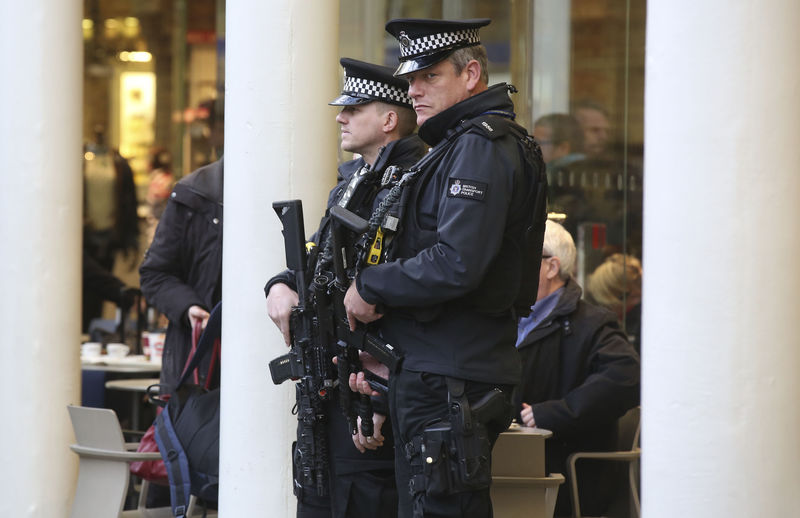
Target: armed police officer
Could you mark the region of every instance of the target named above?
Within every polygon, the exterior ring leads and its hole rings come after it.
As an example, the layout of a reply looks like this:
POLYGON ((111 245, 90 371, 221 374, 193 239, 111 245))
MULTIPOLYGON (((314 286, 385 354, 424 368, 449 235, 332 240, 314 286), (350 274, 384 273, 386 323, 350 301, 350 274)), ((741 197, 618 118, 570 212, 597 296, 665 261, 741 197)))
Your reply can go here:
MULTIPOLYGON (((512 387, 520 381, 520 361, 515 348, 517 311, 535 300, 537 281, 522 274, 532 260, 539 261, 545 216, 544 193, 546 182, 540 148, 516 123, 508 84, 488 85, 487 56, 479 38, 479 28, 491 22, 487 19, 459 21, 399 19, 388 22, 385 28, 400 42, 400 65, 394 74, 406 79, 419 126, 419 136, 433 149, 405 175, 405 190, 400 197, 400 223, 384 263, 360 271, 344 298, 350 319, 366 323, 378 320, 383 337, 403 352, 403 362, 390 378, 389 402, 396 443, 396 473, 400 496, 400 516, 492 516, 489 494, 491 447, 510 422, 512 387)), ((351 378, 351 386, 365 393, 372 393, 360 374, 351 378)))
MULTIPOLYGON (((329 104, 342 107, 336 119, 341 128, 341 149, 361 155, 338 166, 338 183, 329 195, 328 208, 337 205, 366 218, 387 193, 391 184, 391 166, 408 167, 421 157, 425 149, 421 140, 413 134, 416 123, 405 81, 393 76, 393 69, 342 57, 345 76, 343 92, 329 104)), ((394 517, 397 513, 397 491, 394 478, 394 454, 391 425, 383 425, 388 408, 374 414, 374 434, 366 438, 360 432, 352 437, 344 418, 333 397, 324 404, 327 422, 325 432, 329 451, 328 495, 320 496, 314 487, 304 487, 301 474, 295 473, 295 487, 298 498, 298 517, 394 517)), ((290 312, 299 303, 295 279, 288 270, 272 278, 265 287, 269 316, 280 329, 288 345, 290 340, 290 312)), ((333 224, 328 211, 311 241, 324 248, 333 224)), ((323 251, 318 257, 317 262, 331 261, 323 251)))

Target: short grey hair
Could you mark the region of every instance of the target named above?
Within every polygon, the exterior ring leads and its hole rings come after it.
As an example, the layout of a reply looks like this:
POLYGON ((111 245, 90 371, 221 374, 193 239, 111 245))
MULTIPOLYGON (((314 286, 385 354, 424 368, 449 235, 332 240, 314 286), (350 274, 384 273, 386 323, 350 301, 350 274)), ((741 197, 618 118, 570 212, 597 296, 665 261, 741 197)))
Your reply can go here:
POLYGON ((463 70, 470 61, 474 59, 479 63, 481 70, 480 80, 484 83, 488 85, 489 81, 488 74, 488 58, 486 48, 482 45, 476 45, 458 49, 446 58, 454 65, 457 75, 460 75, 463 70))
POLYGON ((575 244, 573 239, 569 232, 560 224, 547 219, 542 254, 548 256, 558 257, 560 261, 559 277, 565 281, 572 277, 575 273, 577 252, 575 244))

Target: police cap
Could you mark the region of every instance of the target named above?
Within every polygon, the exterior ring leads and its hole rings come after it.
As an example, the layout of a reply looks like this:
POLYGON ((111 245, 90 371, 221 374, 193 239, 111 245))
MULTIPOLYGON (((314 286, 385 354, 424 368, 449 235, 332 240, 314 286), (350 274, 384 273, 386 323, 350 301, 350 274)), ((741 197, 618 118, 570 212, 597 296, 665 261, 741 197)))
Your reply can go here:
POLYGON ((379 101, 393 104, 408 108, 412 108, 411 100, 407 93, 409 84, 404 80, 394 76, 392 68, 377 65, 349 58, 341 58, 340 63, 344 69, 344 85, 341 95, 328 104, 332 105, 341 106, 365 104, 374 101, 379 101))
POLYGON ((487 25, 492 21, 486 17, 482 19, 456 20, 407 19, 393 19, 386 23, 386 30, 396 38, 400 44, 400 64, 394 74, 399 76, 429 67, 443 60, 455 50, 480 44, 479 34, 479 28, 487 25))

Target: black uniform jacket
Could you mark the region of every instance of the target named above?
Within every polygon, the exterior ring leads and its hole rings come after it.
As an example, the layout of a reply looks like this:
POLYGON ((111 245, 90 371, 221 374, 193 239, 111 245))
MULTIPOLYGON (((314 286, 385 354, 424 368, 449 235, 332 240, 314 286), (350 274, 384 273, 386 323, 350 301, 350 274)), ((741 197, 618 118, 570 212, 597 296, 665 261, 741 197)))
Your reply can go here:
POLYGON ((161 378, 162 383, 173 385, 178 381, 191 349, 191 328, 186 313, 190 306, 197 305, 211 311, 221 297, 222 232, 223 202, 223 162, 220 160, 197 170, 179 181, 172 192, 140 270, 141 289, 148 302, 167 315, 170 322, 165 340, 161 378))
POLYGON ((419 134, 429 145, 445 147, 441 157, 430 164, 412 187, 401 227, 391 246, 393 261, 365 269, 356 280, 359 293, 367 302, 384 305, 386 312, 380 323, 383 336, 404 352, 403 368, 440 374, 480 382, 512 385, 519 381, 520 371, 519 357, 515 349, 516 323, 510 308, 519 288, 522 269, 520 247, 524 226, 520 223, 531 214, 533 207, 526 197, 533 179, 524 166, 524 156, 516 136, 502 130, 514 115, 506 84, 498 84, 429 118, 420 128, 419 134), (488 113, 497 114, 482 131, 483 125, 452 140, 445 139, 460 123, 488 113))
MULTIPOLYGON (((333 395, 326 408, 329 418, 327 426, 335 462, 332 466, 337 476, 352 473, 375 470, 394 470, 394 455, 391 423, 387 421, 381 428, 386 440, 383 447, 376 450, 368 450, 362 454, 354 446, 345 420, 338 406, 338 392, 333 395)), ((413 164, 423 155, 425 148, 418 136, 414 135, 390 142, 384 147, 372 167, 373 173, 379 180, 387 166, 394 165, 406 168, 413 164)), ((361 157, 339 165, 337 185, 329 192, 328 208, 337 203, 353 175, 366 164, 361 157)), ((365 206, 348 208, 368 220, 374 207, 386 194, 388 190, 384 189, 377 193, 375 201, 371 200, 365 206)), ((265 294, 269 294, 269 288, 274 284, 280 282, 296 289, 296 282, 292 273, 287 270, 270 279, 265 288, 265 294)), ((318 240, 325 218, 310 240, 320 245, 318 240)), ((332 351, 331 357, 336 353, 332 351)))

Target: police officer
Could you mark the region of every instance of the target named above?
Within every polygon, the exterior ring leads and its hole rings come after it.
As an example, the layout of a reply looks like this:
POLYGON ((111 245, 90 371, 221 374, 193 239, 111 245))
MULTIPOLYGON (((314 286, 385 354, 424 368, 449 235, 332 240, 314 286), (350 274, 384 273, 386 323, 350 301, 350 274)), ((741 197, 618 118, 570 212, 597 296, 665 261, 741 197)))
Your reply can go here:
MULTIPOLYGON (((511 388, 520 381, 520 361, 515 347, 516 321, 513 306, 523 280, 522 249, 544 171, 539 149, 513 121, 515 116, 506 83, 488 87, 487 54, 479 39, 479 28, 491 22, 487 19, 459 21, 400 19, 388 21, 386 28, 400 42, 400 64, 394 74, 407 80, 422 139, 433 148, 415 167, 420 172, 409 179, 401 221, 385 263, 361 271, 345 296, 349 317, 364 323, 379 320, 382 335, 405 354, 401 367, 391 377, 389 400, 397 447, 396 473, 400 496, 400 516, 492 516, 489 495, 491 448, 498 434, 509 425, 511 388)), ((360 374, 350 385, 370 394, 360 374)))
MULTIPOLYGON (((389 178, 384 179, 384 173, 390 165, 406 167, 416 162, 424 152, 424 144, 414 133, 416 123, 405 81, 393 76, 393 69, 342 57, 340 62, 345 72, 343 92, 329 104, 342 107, 336 119, 341 128, 341 149, 361 156, 338 166, 338 185, 329 193, 328 208, 337 204, 367 219, 390 188, 389 178)), ((297 482, 302 477, 296 476, 298 499, 298 517, 394 517, 397 513, 397 491, 394 478, 394 456, 391 425, 384 425, 385 415, 374 413, 374 436, 351 435, 334 396, 326 404, 328 443, 330 447, 329 497, 319 497, 314 488, 298 488, 297 482)), ((265 287, 269 316, 281 330, 287 343, 290 339, 289 318, 291 308, 298 303, 295 280, 289 271, 285 271, 272 278, 265 287)), ((326 214, 318 230, 310 240, 321 245, 325 243, 330 223, 326 214)))

